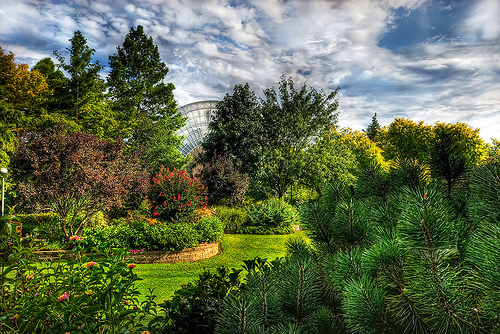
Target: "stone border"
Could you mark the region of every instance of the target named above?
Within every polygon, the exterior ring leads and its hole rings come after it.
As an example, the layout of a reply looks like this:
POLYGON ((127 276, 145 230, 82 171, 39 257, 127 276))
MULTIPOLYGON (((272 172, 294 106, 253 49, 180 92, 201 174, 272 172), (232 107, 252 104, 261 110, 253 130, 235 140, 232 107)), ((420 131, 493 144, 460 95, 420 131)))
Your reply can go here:
MULTIPOLYGON (((219 242, 186 249, 179 251, 149 251, 129 253, 127 254, 126 259, 131 259, 136 263, 140 264, 147 263, 174 263, 199 261, 213 257, 219 254, 222 250, 221 244, 219 242)), ((60 257, 69 260, 73 259, 74 255, 71 251, 65 250, 60 250, 56 251, 39 251, 35 253, 40 260, 45 262, 57 260, 60 257)))

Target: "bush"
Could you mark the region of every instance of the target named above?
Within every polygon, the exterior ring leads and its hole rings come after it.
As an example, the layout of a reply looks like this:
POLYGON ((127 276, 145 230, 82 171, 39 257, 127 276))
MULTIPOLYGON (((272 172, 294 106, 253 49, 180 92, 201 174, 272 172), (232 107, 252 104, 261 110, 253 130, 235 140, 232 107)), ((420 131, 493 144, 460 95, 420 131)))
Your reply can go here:
POLYGON ((243 209, 235 207, 218 206, 216 209, 216 215, 221 221, 223 225, 226 232, 235 231, 246 224, 248 219, 247 211, 243 209))
POLYGON ((204 217, 199 220, 194 226, 198 234, 200 243, 204 242, 208 243, 212 243, 217 242, 220 240, 224 233, 224 227, 222 221, 216 216, 212 216, 210 217, 204 217))
MULTIPOLYGON (((4 333, 112 333, 139 332, 145 329, 143 324, 148 312, 151 298, 140 306, 139 293, 134 283, 139 279, 132 269, 135 265, 124 260, 125 251, 117 251, 112 255, 103 253, 84 256, 76 252, 76 259, 69 261, 63 259, 53 262, 37 263, 31 249, 22 247, 18 237, 16 246, 9 248, 14 252, 5 260, 0 256, 0 282, 3 290, 0 296, 0 332, 4 333)), ((0 250, 5 250, 7 245, 3 244, 0 250)))
POLYGON ((198 176, 203 184, 206 186, 208 193, 208 197, 211 204, 218 204, 222 203, 232 205, 241 203, 245 194, 247 188, 249 184, 249 179, 247 174, 241 173, 241 165, 235 165, 233 161, 226 154, 221 156, 214 156, 210 162, 203 165, 198 176))
POLYGON ((175 251, 197 246, 201 243, 210 243, 219 241, 223 233, 223 225, 217 217, 213 216, 200 218, 196 223, 191 222, 173 223, 163 223, 159 220, 142 217, 132 221, 128 221, 124 218, 114 220, 114 224, 109 226, 101 226, 91 229, 85 229, 82 234, 83 242, 87 248, 97 247, 99 249, 109 250, 114 248, 137 249, 175 251))
POLYGON ((153 217, 163 221, 176 222, 192 221, 195 210, 206 207, 206 189, 197 179, 193 179, 183 170, 179 170, 175 169, 171 171, 167 168, 161 166, 160 170, 152 180, 153 184, 149 192, 149 199, 151 202, 151 210, 153 217))
POLYGON ((65 237, 60 225, 60 218, 58 214, 54 213, 38 213, 36 214, 20 214, 16 215, 20 220, 23 225, 23 235, 33 235, 38 239, 57 240, 64 239, 65 237))
POLYGON ((247 225, 254 226, 276 227, 281 228, 295 224, 298 222, 297 215, 297 211, 294 207, 282 200, 274 198, 264 201, 258 202, 249 208, 248 213, 248 221, 247 225))

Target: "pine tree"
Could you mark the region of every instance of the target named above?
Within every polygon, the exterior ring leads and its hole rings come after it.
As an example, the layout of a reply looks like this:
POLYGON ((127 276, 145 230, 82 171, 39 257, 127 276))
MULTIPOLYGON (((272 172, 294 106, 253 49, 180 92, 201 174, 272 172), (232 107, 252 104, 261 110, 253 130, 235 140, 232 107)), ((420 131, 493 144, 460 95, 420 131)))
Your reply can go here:
POLYGON ((158 46, 154 44, 153 39, 145 34, 143 27, 139 25, 137 29, 131 28, 122 46, 117 46, 117 53, 109 57, 109 62, 111 69, 107 82, 114 110, 121 122, 121 126, 129 135, 129 145, 137 147, 147 145, 144 158, 150 160, 154 171, 162 164, 169 167, 182 168, 187 162, 176 148, 181 145, 181 140, 175 132, 185 124, 185 120, 177 109, 177 104, 174 98, 173 91, 176 87, 171 83, 165 84, 163 81, 169 70, 166 65, 161 61, 158 46), (157 153, 163 151, 160 158, 157 153))
POLYGON ((372 122, 368 125, 366 132, 367 137, 371 140, 374 141, 375 141, 379 130, 381 128, 379 123, 377 119, 377 114, 376 112, 372 118, 372 122))

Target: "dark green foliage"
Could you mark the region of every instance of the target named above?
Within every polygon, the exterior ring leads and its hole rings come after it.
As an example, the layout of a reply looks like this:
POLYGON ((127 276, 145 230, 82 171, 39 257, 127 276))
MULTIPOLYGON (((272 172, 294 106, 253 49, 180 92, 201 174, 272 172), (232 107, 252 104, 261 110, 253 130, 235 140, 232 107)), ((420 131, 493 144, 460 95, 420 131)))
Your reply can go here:
POLYGON ((377 113, 375 113, 370 124, 368 126, 366 130, 366 134, 369 139, 373 141, 375 141, 379 130, 381 128, 379 123, 377 119, 377 113))
POLYGON ((241 173, 248 174, 252 178, 255 176, 259 159, 262 154, 262 147, 265 143, 264 131, 260 106, 256 97, 255 92, 251 91, 249 84, 234 86, 232 95, 227 94, 222 101, 218 103, 216 112, 209 124, 209 131, 202 143, 205 152, 200 157, 200 161, 206 163, 210 161, 218 155, 228 154, 229 158, 234 161, 235 165, 242 165, 241 173))
POLYGON ((19 218, 23 225, 23 235, 31 235, 35 237, 35 238, 56 240, 65 237, 60 227, 60 218, 57 214, 53 213, 39 213, 37 214, 18 214, 15 216, 19 218))
POLYGON ((260 226, 276 228, 283 228, 288 227, 298 222, 296 209, 292 206, 283 200, 274 198, 264 201, 258 202, 248 208, 248 218, 247 225, 252 226, 260 226))
POLYGON ((181 285, 181 289, 176 291, 172 299, 164 302, 160 306, 166 314, 168 333, 205 334, 214 332, 215 320, 216 315, 221 311, 223 300, 231 291, 239 288, 240 282, 240 275, 241 270, 230 270, 225 267, 217 268, 217 273, 212 273, 205 271, 195 282, 181 285))
POLYGON ((209 203, 214 204, 225 203, 223 204, 230 205, 241 204, 249 183, 248 175, 241 173, 241 164, 236 166, 227 154, 222 156, 215 155, 210 162, 203 164, 199 173, 196 177, 200 179, 201 183, 207 188, 209 203))
POLYGON ((456 144, 448 133, 441 133, 439 137, 437 137, 431 153, 431 160, 430 162, 432 171, 435 177, 444 179, 446 183, 449 195, 451 193, 453 185, 462 178, 465 172, 467 171, 468 163, 465 156, 458 151, 456 144))
POLYGON ((185 124, 185 120, 177 109, 177 104, 174 98, 173 91, 176 87, 171 83, 165 83, 164 80, 169 70, 166 65, 161 61, 158 46, 154 44, 153 39, 145 34, 143 27, 139 25, 136 29, 132 27, 126 37, 123 46, 117 46, 117 53, 109 57, 109 61, 111 69, 107 82, 112 101, 112 108, 120 121, 126 135, 130 137, 128 143, 136 149, 145 144, 146 148, 142 153, 143 158, 151 165, 153 173, 157 172, 161 165, 173 168, 181 168, 188 162, 177 149, 181 144, 181 140, 175 132, 185 124))
POLYGON ((320 254, 335 254, 337 251, 357 246, 363 247, 369 243, 372 237, 372 225, 369 218, 369 212, 370 208, 361 201, 357 200, 353 195, 352 189, 334 185, 326 185, 322 192, 322 196, 316 201, 311 201, 300 207, 300 221, 310 231, 312 239, 320 254))
POLYGON ((475 168, 470 177, 470 183, 471 198, 469 202, 469 210, 473 220, 477 222, 481 220, 486 220, 491 223, 500 221, 500 160, 498 161, 492 161, 484 165, 475 168))

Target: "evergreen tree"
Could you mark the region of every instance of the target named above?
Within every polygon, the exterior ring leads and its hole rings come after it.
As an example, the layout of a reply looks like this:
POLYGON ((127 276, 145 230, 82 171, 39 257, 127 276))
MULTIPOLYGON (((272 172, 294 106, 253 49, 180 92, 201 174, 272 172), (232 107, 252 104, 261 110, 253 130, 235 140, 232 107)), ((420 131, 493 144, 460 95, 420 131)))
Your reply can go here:
POLYGON ((109 62, 111 69, 107 82, 114 110, 122 123, 121 125, 130 135, 129 144, 139 148, 142 144, 147 146, 145 158, 149 158, 155 170, 162 164, 171 167, 179 168, 188 163, 177 149, 181 143, 181 139, 175 133, 185 124, 185 120, 177 109, 177 104, 174 98, 173 91, 176 87, 171 83, 165 84, 163 80, 169 71, 165 63, 161 61, 158 48, 153 42, 153 38, 145 35, 143 27, 139 25, 137 29, 131 28, 122 46, 117 46, 117 53, 109 57, 109 62), (159 151, 163 152, 160 158, 156 158, 159 151))
POLYGON ((372 122, 368 125, 366 132, 367 137, 371 140, 374 141, 376 140, 376 137, 381 127, 377 119, 377 114, 376 112, 372 118, 372 122))

